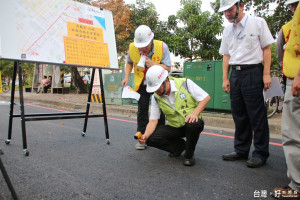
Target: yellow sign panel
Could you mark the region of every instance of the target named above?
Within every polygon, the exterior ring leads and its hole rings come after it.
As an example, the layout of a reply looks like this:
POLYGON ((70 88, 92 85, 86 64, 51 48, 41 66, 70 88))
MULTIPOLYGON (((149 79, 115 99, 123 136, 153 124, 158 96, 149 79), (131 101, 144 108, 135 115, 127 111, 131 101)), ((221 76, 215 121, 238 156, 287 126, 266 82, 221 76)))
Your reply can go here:
POLYGON ((101 94, 92 94, 91 97, 91 101, 95 103, 102 103, 102 99, 101 94))
POLYGON ((65 52, 66 64, 83 65, 91 66, 106 67, 110 67, 109 58, 108 44, 106 43, 99 42, 88 40, 79 39, 70 37, 64 37, 65 52))
POLYGON ((86 25, 71 22, 67 22, 67 28, 68 36, 73 37, 85 39, 90 40, 98 41, 100 42, 104 42, 103 33, 103 29, 86 25))

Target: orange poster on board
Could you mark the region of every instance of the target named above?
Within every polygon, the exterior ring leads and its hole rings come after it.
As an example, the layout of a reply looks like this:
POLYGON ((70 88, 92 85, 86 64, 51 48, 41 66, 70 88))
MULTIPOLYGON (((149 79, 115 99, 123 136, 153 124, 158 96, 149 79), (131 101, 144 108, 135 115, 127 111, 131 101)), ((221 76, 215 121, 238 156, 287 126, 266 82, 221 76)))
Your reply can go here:
POLYGON ((68 36, 73 37, 80 38, 84 39, 97 41, 102 42, 104 42, 103 35, 103 29, 101 28, 94 27, 77 23, 71 22, 67 22, 67 28, 68 36))
POLYGON ((79 39, 71 37, 64 37, 65 49, 65 55, 66 61, 65 59, 66 64, 82 65, 93 66, 110 67, 109 58, 108 44, 100 42, 87 40, 79 39))

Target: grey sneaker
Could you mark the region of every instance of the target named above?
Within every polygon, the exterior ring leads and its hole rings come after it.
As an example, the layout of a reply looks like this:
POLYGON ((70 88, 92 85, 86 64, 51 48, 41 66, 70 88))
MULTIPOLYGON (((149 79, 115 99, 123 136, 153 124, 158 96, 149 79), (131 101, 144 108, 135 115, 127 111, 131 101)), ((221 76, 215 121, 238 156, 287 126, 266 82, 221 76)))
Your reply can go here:
POLYGON ((139 150, 143 150, 147 148, 147 146, 148 145, 144 144, 137 143, 135 146, 136 149, 139 150))

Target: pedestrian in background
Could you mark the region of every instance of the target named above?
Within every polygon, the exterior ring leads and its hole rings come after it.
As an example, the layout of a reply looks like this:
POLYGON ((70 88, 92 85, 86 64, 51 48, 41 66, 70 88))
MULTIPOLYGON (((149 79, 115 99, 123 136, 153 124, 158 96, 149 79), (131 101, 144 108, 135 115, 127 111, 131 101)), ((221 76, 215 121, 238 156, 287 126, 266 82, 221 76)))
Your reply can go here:
MULTIPOLYGON (((154 40, 154 34, 150 28, 145 25, 140 25, 135 31, 134 42, 129 45, 129 53, 126 60, 126 66, 124 79, 121 83, 124 88, 128 83, 131 72, 134 66, 134 90, 138 92, 141 96, 138 102, 137 125, 137 132, 144 134, 146 126, 149 121, 149 117, 148 113, 150 96, 153 93, 148 93, 146 90, 146 85, 145 74, 148 69, 154 65, 160 65, 169 72, 171 68, 170 52, 168 46, 162 41, 154 40), (136 66, 139 64, 144 64, 144 66, 136 66), (141 59, 145 59, 144 62, 140 62, 141 59)), ((136 145, 136 149, 141 150, 145 149, 147 145, 138 143, 136 145)), ((164 123, 164 116, 162 116, 160 122, 160 123, 164 123)))
POLYGON ((46 86, 48 79, 47 81, 47 76, 43 76, 43 80, 42 78, 40 85, 38 86, 37 93, 40 93, 42 91, 43 94, 44 90, 45 85, 46 86))
POLYGON ((277 198, 284 198, 287 194, 292 199, 300 199, 300 57, 299 59, 300 51, 300 6, 298 5, 291 22, 291 27, 289 36, 284 53, 283 60, 283 72, 287 78, 286 90, 284 99, 281 130, 282 134, 283 148, 286 160, 287 168, 287 175, 291 182, 290 181, 289 185, 282 188, 275 188, 273 192, 273 196, 277 198))
POLYGON ((48 76, 48 79, 45 86, 44 87, 44 93, 47 93, 48 89, 51 87, 52 83, 52 76, 48 76))
POLYGON ((197 142, 198 142, 199 136, 204 127, 204 121, 202 120, 201 113, 204 110, 210 99, 210 96, 190 79, 168 77, 168 71, 161 66, 155 65, 148 70, 146 75, 147 85, 147 92, 151 93, 155 92, 151 100, 151 107, 150 120, 146 128, 146 130, 139 142, 169 152, 169 157, 179 157, 184 150, 185 150, 183 165, 187 166, 191 166, 195 165, 194 153, 197 142), (166 117, 167 125, 160 125, 157 123, 163 113, 166 117), (182 138, 186 137, 186 141, 182 138))
POLYGON ((266 109, 264 104, 263 89, 268 89, 271 84, 270 68, 271 60, 271 50, 270 46, 274 41, 267 24, 265 20, 259 17, 255 17, 247 15, 243 12, 244 5, 243 1, 237 0, 222 0, 220 7, 219 12, 223 12, 225 17, 230 23, 224 30, 219 53, 223 55, 223 89, 226 93, 230 93, 231 105, 231 110, 235 124, 234 152, 222 155, 222 159, 230 161, 239 160, 247 160, 247 167, 260 167, 264 165, 269 155, 269 130, 266 109), (253 140, 255 149, 252 154, 252 158, 248 159, 250 148, 253 140), (229 81, 228 76, 230 67, 233 69, 229 81))

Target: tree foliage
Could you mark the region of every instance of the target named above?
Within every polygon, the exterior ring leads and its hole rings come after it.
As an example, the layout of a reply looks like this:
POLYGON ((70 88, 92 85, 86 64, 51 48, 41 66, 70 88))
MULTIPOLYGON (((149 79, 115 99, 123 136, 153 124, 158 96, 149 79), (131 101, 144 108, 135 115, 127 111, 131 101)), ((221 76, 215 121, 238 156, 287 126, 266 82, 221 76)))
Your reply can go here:
POLYGON ((277 0, 263 0, 265 1, 257 0, 245 0, 245 5, 247 10, 248 10, 252 7, 253 7, 256 15, 265 18, 269 26, 271 33, 275 38, 276 34, 285 23, 292 19, 292 13, 288 7, 283 4, 287 1, 277 0))
MULTIPOLYGON (((0 60, 0 68, 2 79, 9 83, 10 83, 13 77, 13 73, 14 61, 0 60)), ((32 84, 32 80, 34 69, 34 63, 30 63, 24 62, 22 64, 22 85, 30 85, 32 84)))
POLYGON ((130 18, 130 12, 129 8, 125 3, 123 0, 97 0, 92 3, 93 6, 101 7, 106 9, 112 11, 114 23, 115 34, 116 40, 116 44, 119 60, 119 66, 124 66, 125 62, 125 57, 128 47, 130 32, 131 27, 132 29, 132 25, 129 20, 130 18))
POLYGON ((271 46, 271 54, 272 52, 271 61, 271 68, 273 69, 280 70, 280 68, 276 55, 276 45, 274 42, 271 46))
POLYGON ((8 79, 9 79, 9 82, 12 78, 13 72, 13 62, 11 61, 4 60, 0 60, 0 70, 2 74, 1 74, 3 78, 8 79))
POLYGON ((129 31, 132 27, 132 25, 129 20, 130 18, 130 12, 129 7, 125 4, 123 0, 97 0, 92 3, 93 6, 100 7, 104 8, 111 11, 113 15, 115 34, 117 46, 117 51, 119 52, 123 52, 127 50, 128 46, 129 31))
POLYGON ((132 27, 129 31, 129 42, 128 44, 133 41, 135 29, 139 26, 142 25, 146 25, 150 27, 154 33, 155 35, 155 30, 160 27, 157 27, 159 21, 158 19, 158 15, 155 7, 153 3, 149 2, 147 2, 144 0, 136 0, 136 5, 134 4, 129 4, 130 12, 130 23, 132 27))
POLYGON ((181 0, 181 4, 183 7, 178 11, 176 16, 170 16, 168 19, 168 25, 174 33, 173 38, 175 44, 170 45, 172 50, 175 54, 185 58, 189 58, 190 61, 197 60, 209 60, 220 59, 220 56, 218 52, 218 49, 220 45, 220 40, 216 37, 223 31, 222 23, 222 19, 220 15, 216 14, 211 15, 209 11, 202 12, 201 10, 202 0, 181 0))

